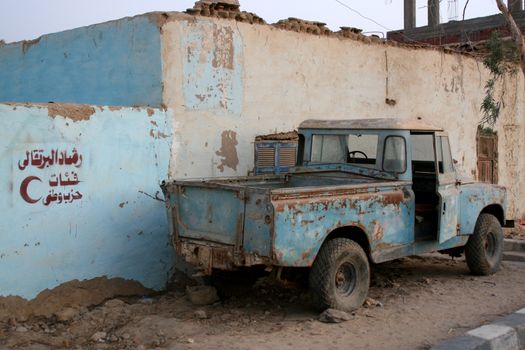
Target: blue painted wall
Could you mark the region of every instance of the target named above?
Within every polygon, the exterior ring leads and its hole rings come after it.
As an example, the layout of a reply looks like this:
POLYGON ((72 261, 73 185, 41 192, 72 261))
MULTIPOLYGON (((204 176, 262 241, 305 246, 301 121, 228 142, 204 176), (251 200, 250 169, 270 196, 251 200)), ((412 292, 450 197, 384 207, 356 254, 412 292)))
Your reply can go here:
POLYGON ((0 47, 0 102, 59 102, 128 106, 145 105, 160 107, 162 100, 162 79, 160 31, 153 15, 148 15, 114 21, 43 36, 39 41, 15 43, 0 47))
POLYGON ((0 222, 0 296, 17 295, 31 299, 39 292, 73 279, 87 279, 101 276, 116 277, 136 280, 151 288, 159 289, 164 287, 170 273, 173 257, 169 239, 164 203, 157 198, 162 197, 158 183, 167 177, 172 138, 170 116, 162 110, 127 108, 112 111, 108 108, 83 106, 94 113, 77 121, 48 112, 47 106, 17 106, 0 104, 0 175, 0 211, 2 215, 0 222))

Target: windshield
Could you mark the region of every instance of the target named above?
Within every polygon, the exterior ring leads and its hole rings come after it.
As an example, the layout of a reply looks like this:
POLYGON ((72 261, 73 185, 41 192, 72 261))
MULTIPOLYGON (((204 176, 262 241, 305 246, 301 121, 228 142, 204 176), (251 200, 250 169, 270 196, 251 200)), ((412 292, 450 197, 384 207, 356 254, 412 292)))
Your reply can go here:
POLYGON ((311 157, 311 162, 316 163, 349 163, 370 168, 378 168, 376 160, 379 140, 378 134, 350 134, 348 135, 313 135, 311 157))

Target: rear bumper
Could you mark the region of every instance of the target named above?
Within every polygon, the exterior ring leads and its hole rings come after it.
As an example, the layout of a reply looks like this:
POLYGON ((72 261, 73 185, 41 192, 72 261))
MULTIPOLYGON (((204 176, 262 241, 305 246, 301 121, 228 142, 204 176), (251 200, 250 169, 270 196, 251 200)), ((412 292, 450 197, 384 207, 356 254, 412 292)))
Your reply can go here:
POLYGON ((272 265, 270 259, 266 257, 262 257, 256 254, 236 253, 234 246, 225 245, 214 243, 182 239, 175 242, 175 248, 178 255, 184 258, 186 262, 207 274, 211 274, 212 270, 215 269, 230 271, 234 270, 240 267, 246 267, 258 265, 272 265))

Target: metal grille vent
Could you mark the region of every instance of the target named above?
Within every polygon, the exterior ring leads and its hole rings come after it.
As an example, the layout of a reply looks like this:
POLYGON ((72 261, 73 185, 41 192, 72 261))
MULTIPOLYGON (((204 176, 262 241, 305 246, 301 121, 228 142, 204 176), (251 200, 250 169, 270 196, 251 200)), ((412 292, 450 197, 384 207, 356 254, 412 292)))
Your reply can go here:
POLYGON ((290 167, 296 166, 297 151, 298 143, 294 141, 277 141, 265 140, 263 141, 256 141, 255 146, 255 174, 276 174, 287 173, 290 167))
POLYGON ((257 167, 274 167, 275 165, 275 148, 271 147, 266 147, 264 148, 259 148, 258 150, 257 163, 257 167))
POLYGON ((287 166, 285 167, 295 166, 296 162, 297 154, 297 149, 295 148, 281 148, 280 151, 280 155, 279 162, 280 166, 287 166))

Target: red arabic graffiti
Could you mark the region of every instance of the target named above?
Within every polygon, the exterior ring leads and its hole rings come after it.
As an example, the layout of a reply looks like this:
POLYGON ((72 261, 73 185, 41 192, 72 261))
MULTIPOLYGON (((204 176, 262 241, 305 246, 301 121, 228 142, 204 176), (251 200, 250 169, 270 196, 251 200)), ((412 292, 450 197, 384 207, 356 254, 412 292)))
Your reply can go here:
MULTIPOLYGON (((46 207, 53 203, 58 204, 70 203, 79 200, 83 197, 82 193, 73 187, 81 183, 77 171, 70 171, 59 171, 51 175, 48 180, 44 182, 39 176, 32 175, 28 176, 21 182, 20 189, 20 195, 24 201, 30 204, 35 204, 41 201, 46 207), (49 185, 49 191, 47 195, 34 198, 29 195, 29 186, 34 182, 36 182, 49 185)), ((29 167, 34 167, 35 169, 45 169, 50 167, 71 166, 78 168, 82 166, 82 156, 75 148, 69 153, 66 151, 52 150, 47 156, 44 151, 39 149, 26 152, 26 158, 18 162, 18 169, 22 171, 29 167)))
POLYGON ((72 165, 76 167, 80 167, 82 163, 82 155, 79 155, 75 147, 70 154, 72 155, 68 155, 67 151, 51 150, 50 154, 47 156, 43 154, 45 152, 42 150, 34 150, 26 152, 26 159, 18 163, 18 169, 23 170, 30 165, 39 169, 43 169, 50 166, 57 165, 72 165))

